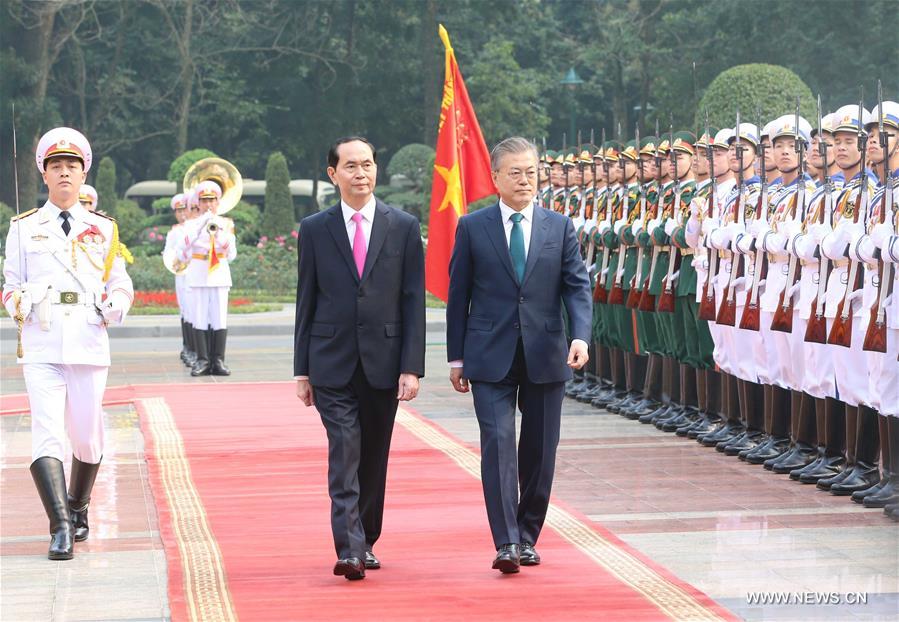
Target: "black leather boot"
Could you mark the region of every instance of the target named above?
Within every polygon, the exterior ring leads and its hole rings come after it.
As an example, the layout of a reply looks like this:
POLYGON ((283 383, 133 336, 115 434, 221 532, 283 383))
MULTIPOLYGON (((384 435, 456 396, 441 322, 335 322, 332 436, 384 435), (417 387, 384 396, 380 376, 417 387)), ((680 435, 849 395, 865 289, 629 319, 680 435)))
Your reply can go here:
POLYGON ((187 330, 188 332, 187 324, 182 317, 180 323, 181 324, 182 342, 182 349, 179 355, 182 362, 186 364, 187 360, 188 343, 187 330))
POLYGON ((674 384, 676 381, 673 372, 673 359, 666 356, 659 356, 660 366, 661 386, 661 390, 659 394, 659 406, 655 409, 638 417, 640 423, 648 424, 649 423, 655 424, 674 415, 674 403, 672 398, 674 390, 674 384))
POLYGON ((768 427, 769 435, 767 440, 746 452, 740 452, 739 457, 751 464, 762 464, 769 460, 774 460, 790 450, 790 392, 778 386, 771 386, 768 392, 768 401, 767 406, 770 410, 768 427))
POLYGON ((197 359, 191 370, 191 376, 198 376, 209 375, 211 367, 211 362, 209 358, 208 341, 207 333, 212 331, 194 329, 194 334, 197 359))
POLYGON ((86 540, 89 534, 88 509, 92 490, 101 462, 94 464, 82 462, 73 456, 68 495, 68 506, 74 530, 74 540, 78 542, 86 540))
POLYGON ((73 558, 74 552, 73 528, 68 509, 64 468, 62 462, 52 457, 41 457, 34 461, 30 467, 31 474, 39 494, 46 513, 49 519, 49 528, 51 540, 48 552, 48 560, 68 560, 73 558))
POLYGON ((566 386, 565 393, 565 397, 572 397, 582 389, 586 378, 586 373, 584 369, 573 371, 574 377, 572 383, 566 386))
POLYGON ((745 428, 739 416, 739 403, 736 377, 722 372, 722 390, 721 401, 724 423, 716 431, 697 437, 697 441, 705 446, 716 447, 720 442, 733 440, 744 432, 745 428))
MULTIPOLYGON (((899 501, 899 418, 888 416, 880 415, 881 431, 881 457, 883 477, 877 490, 863 496, 863 503, 866 507, 879 508, 899 501)), ((857 493, 853 493, 853 501, 855 498, 857 493)))
POLYGON ((197 360, 195 330, 192 324, 186 321, 184 322, 187 341, 187 351, 183 360, 186 367, 191 368, 197 360))
POLYGON ((698 424, 687 432, 687 437, 693 439, 697 439, 702 435, 715 431, 722 423, 720 391, 721 379, 721 374, 717 371, 713 369, 702 370, 704 378, 704 383, 697 382, 699 387, 704 384, 705 392, 705 405, 706 421, 698 424))
POLYGON ((815 460, 818 456, 817 445, 816 416, 813 398, 805 393, 794 391, 791 395, 791 411, 798 401, 798 415, 792 414, 799 420, 794 423, 795 441, 791 449, 776 460, 765 462, 765 468, 779 474, 788 474, 793 470, 802 468, 815 460))
POLYGON ((877 484, 881 478, 877 463, 879 444, 879 433, 876 411, 867 406, 858 406, 858 413, 855 456, 856 461, 849 473, 841 481, 831 484, 830 492, 838 496, 850 495, 854 492, 869 488, 877 484))
POLYGON ((624 371, 623 364, 623 352, 617 348, 608 348, 609 368, 609 374, 611 385, 608 392, 599 395, 590 403, 594 407, 604 409, 612 403, 624 397, 625 393, 624 371))
POLYGON ((846 462, 843 452, 845 433, 845 403, 829 397, 824 399, 816 398, 816 411, 822 411, 824 415, 818 417, 819 432, 823 431, 823 444, 819 444, 820 450, 819 459, 805 468, 796 470, 790 473, 791 478, 807 484, 816 483, 820 480, 832 477, 842 471, 845 466, 846 462))
POLYGON ((620 414, 629 419, 637 419, 656 410, 661 405, 660 402, 662 388, 661 365, 661 356, 652 353, 647 356, 645 376, 642 395, 642 399, 629 408, 620 410, 620 414))
POLYGON ((741 402, 742 418, 746 423, 747 427, 743 437, 724 446, 724 455, 735 456, 744 451, 748 452, 764 442, 766 436, 763 430, 764 424, 764 413, 763 409, 764 395, 764 386, 757 383, 746 381, 743 385, 743 398, 741 402))
POLYGON ((227 329, 221 329, 212 331, 213 339, 213 344, 211 360, 211 365, 210 374, 220 376, 229 376, 231 372, 224 362, 227 336, 227 329))

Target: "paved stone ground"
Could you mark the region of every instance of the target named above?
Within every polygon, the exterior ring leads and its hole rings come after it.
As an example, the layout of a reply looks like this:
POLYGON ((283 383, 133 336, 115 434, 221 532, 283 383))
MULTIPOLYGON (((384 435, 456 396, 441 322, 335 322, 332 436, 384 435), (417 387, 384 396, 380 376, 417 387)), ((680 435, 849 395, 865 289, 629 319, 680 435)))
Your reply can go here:
MULTIPOLYGON (((896 620, 899 616, 899 529, 880 513, 788 480, 672 435, 568 400, 565 405, 554 494, 742 617, 751 620, 896 620), (746 601, 748 592, 788 593, 808 604, 756 605, 746 601), (824 598, 840 604, 810 604, 824 598), (866 597, 866 605, 847 602, 866 597)), ((75 562, 46 561, 46 523, 28 473, 30 423, 27 416, 0 417, 0 566, 0 620, 166 620, 166 572, 153 505, 147 488, 142 439, 133 412, 126 407, 109 408, 110 445, 92 505, 93 528, 90 543, 79 546, 75 562)), ((191 378, 175 356, 180 341, 161 329, 156 337, 114 338, 109 384, 286 380, 291 377, 292 337, 283 326, 291 314, 283 313, 274 335, 236 335, 229 339, 228 362, 234 372, 230 378, 191 378)), ((427 378, 413 407, 474 447, 478 442, 478 432, 469 397, 454 393, 447 380, 444 339, 438 313, 428 315, 435 330, 428 332, 427 378)), ((14 344, 5 330, 0 345, 0 378, 4 395, 24 391, 21 375, 13 360, 14 344)), ((493 553, 484 551, 484 564, 489 564, 493 553)), ((164 326, 172 317, 154 321, 164 326)))

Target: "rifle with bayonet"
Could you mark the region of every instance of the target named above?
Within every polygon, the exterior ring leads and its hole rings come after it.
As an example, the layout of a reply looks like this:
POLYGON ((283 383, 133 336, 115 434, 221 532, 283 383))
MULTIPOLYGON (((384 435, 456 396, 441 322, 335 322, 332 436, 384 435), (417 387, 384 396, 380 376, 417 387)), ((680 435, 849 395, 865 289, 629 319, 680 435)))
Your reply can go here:
MULTIPOLYGON (((870 317, 863 344, 863 350, 885 353, 887 348, 885 305, 893 279, 891 274, 892 264, 882 259, 882 249, 874 249, 878 265, 879 281, 876 285, 877 293, 875 300, 870 309, 870 317)), ((878 79, 878 136, 883 156, 883 190, 879 215, 881 223, 893 220, 893 204, 891 170, 889 164, 889 134, 885 132, 882 90, 882 85, 878 79)), ((898 295, 894 290, 892 296, 898 295)))
MULTIPOLYGON (((735 281, 739 277, 742 266, 742 254, 731 251, 732 258, 730 274, 722 296, 722 300, 716 320, 719 325, 735 326, 736 321, 735 281)), ((738 108, 736 115, 736 124, 734 142, 739 168, 738 173, 737 194, 734 201, 733 218, 736 223, 743 224, 745 220, 742 202, 744 190, 743 161, 743 152, 744 148, 741 143, 740 134, 740 113, 738 108)))
MULTIPOLYGON (((591 195, 590 202, 585 204, 583 229, 587 238, 587 250, 585 264, 589 274, 593 272, 595 249, 595 241, 591 229, 591 224, 596 214, 598 189, 597 191, 596 167, 595 154, 591 154, 591 195)), ((590 145, 595 149, 594 138, 594 130, 591 128, 590 139, 590 145)), ((585 188, 584 194, 585 202, 587 193, 585 188)))
MULTIPOLYGON (((760 331, 760 323, 759 292, 761 280, 765 277, 766 263, 764 249, 759 246, 758 241, 753 239, 751 248, 755 255, 754 259, 752 284, 747 293, 746 301, 739 328, 746 330, 760 331)), ((765 163, 767 146, 760 139, 759 144, 760 195, 758 207, 755 218, 761 218, 767 223, 769 205, 768 198, 768 187, 767 172, 765 163)), ((761 128, 762 121, 760 108, 757 108, 757 127, 761 128)), ((802 166, 801 161, 799 167, 800 174, 799 183, 803 183, 802 176, 802 166)), ((798 143, 798 124, 796 128, 798 143)))
POLYGON ((579 190, 577 204, 572 206, 567 214, 569 218, 574 218, 584 214, 586 197, 586 186, 584 178, 584 164, 581 158, 583 151, 583 145, 580 130, 577 130, 577 147, 575 159, 580 181, 577 186, 579 190))
MULTIPOLYGON (((779 296, 779 301, 772 319, 771 330, 782 332, 792 332, 794 303, 794 287, 799 278, 800 274, 798 258, 794 252, 790 257, 788 265, 788 276, 783 290, 779 296)), ((798 131, 800 102, 797 95, 795 118, 796 132, 795 148, 799 159, 799 176, 795 198, 795 217, 804 223, 806 215, 805 188, 803 168, 804 157, 803 143, 800 139, 798 131)))
MULTIPOLYGON (((679 253, 678 248, 669 242, 669 260, 663 287, 659 298, 657 311, 667 313, 675 313, 675 299, 673 286, 675 270, 679 253)), ((673 181, 673 203, 670 217, 674 219, 676 224, 681 198, 680 179, 678 171, 674 142, 673 120, 670 125, 669 139, 670 143, 669 148, 670 165, 673 181)), ((689 169, 683 173, 688 174, 689 169)))
POLYGON ((561 213, 568 216, 572 192, 570 182, 569 170, 572 165, 568 162, 567 145, 567 137, 563 132, 563 139, 562 162, 564 174, 564 200, 561 213))
MULTIPOLYGON (((830 263, 828 258, 816 249, 819 261, 818 270, 818 282, 816 295, 811 304, 811 309, 804 339, 807 342, 825 344, 827 340, 826 320, 824 312, 827 282, 830 274, 830 263)), ((829 166, 827 152, 829 146, 823 134, 820 95, 817 100, 817 114, 818 150, 823 162, 822 177, 822 194, 817 213, 813 220, 823 224, 827 222, 832 228, 833 222, 833 186, 829 171, 829 166)))
MULTIPOLYGON (((641 296, 640 292, 643 288, 642 276, 642 266, 644 253, 644 249, 635 241, 635 246, 638 256, 637 260, 636 271, 632 280, 626 303, 627 308, 633 310, 638 308, 641 296)), ((635 140, 638 158, 637 163, 639 173, 638 177, 640 190, 640 217, 641 227, 646 227, 646 204, 645 175, 643 161, 640 155, 640 139, 639 124, 635 124, 635 140)))
MULTIPOLYGON (((608 300, 608 304, 620 305, 625 302, 622 284, 627 246, 619 234, 618 258, 616 271, 612 289, 609 293, 608 300)), ((622 170, 622 183, 621 181, 623 195, 620 204, 619 216, 625 221, 627 227, 629 210, 629 194, 625 170, 625 158, 622 154, 619 160, 619 165, 622 170)), ((621 130, 619 126, 619 136, 621 130)))
MULTIPOLYGON (((699 319, 706 321, 714 321, 716 317, 717 306, 715 298, 715 282, 717 277, 718 253, 707 241, 705 245, 708 256, 708 266, 706 280, 702 287, 698 315, 699 319)), ((713 218, 718 211, 717 181, 714 164, 714 138, 710 133, 708 110, 705 109, 705 131, 709 143, 706 149, 706 156, 708 160, 710 180, 711 181, 708 213, 706 217, 713 218)), ((700 213, 700 225, 703 219, 700 213)))
MULTIPOLYGON (((603 255, 600 269, 597 278, 593 296, 594 302, 606 303, 608 299, 608 291, 605 286, 606 272, 608 269, 610 250, 608 246, 603 244, 603 255)), ((603 221, 608 217, 611 221, 610 208, 612 201, 612 191, 610 181, 610 167, 604 151, 603 152, 603 170, 606 181, 606 190, 604 194, 604 199, 603 221)), ((605 127, 602 132, 600 149, 603 149, 606 142, 605 127)), ((600 221, 598 213, 597 215, 597 235, 599 234, 598 229, 600 221)))
MULTIPOLYGON (((850 264, 845 294, 838 305, 837 310, 828 339, 828 344, 846 347, 851 347, 852 294, 862 286, 863 271, 859 270, 859 262, 857 258, 850 258, 850 264)), ((867 221, 867 199, 868 181, 866 169, 866 149, 867 135, 864 130, 863 119, 863 95, 859 102, 857 142, 860 155, 859 189, 854 211, 854 223, 865 225, 867 221)))
MULTIPOLYGON (((657 118, 655 127, 656 141, 653 155, 656 171, 656 199, 651 216, 651 221, 660 218, 664 200, 661 174, 662 166, 661 145, 662 139, 657 118)), ((659 247, 653 244, 649 272, 641 288, 640 298, 637 308, 645 312, 651 312, 655 310, 655 296, 649 293, 649 289, 657 265, 659 253, 659 247)), ((644 221, 644 231, 648 225, 644 221)))

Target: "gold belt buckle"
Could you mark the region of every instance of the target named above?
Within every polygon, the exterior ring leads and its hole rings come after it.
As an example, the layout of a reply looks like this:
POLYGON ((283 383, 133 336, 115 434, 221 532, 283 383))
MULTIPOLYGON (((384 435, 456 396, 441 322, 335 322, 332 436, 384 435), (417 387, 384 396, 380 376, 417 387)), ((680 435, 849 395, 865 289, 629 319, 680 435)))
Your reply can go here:
POLYGON ((60 304, 71 305, 78 303, 78 292, 60 292, 59 296, 61 296, 59 300, 60 304))

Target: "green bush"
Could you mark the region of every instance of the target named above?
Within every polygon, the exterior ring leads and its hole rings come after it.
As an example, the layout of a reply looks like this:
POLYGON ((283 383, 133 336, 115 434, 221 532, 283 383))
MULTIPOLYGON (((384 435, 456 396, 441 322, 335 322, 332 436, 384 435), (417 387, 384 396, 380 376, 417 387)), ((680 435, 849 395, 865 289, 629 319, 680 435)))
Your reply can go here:
POLYGON ((297 283, 297 254, 295 232, 272 239, 262 237, 256 246, 239 245, 236 259, 231 265, 232 280, 235 287, 247 289, 251 288, 281 295, 287 295, 295 292, 297 283))
POLYGON ((225 215, 234 221, 236 236, 239 242, 243 244, 256 245, 260 235, 259 231, 260 213, 258 206, 252 204, 244 201, 239 201, 237 205, 225 215))
POLYGON ((759 108, 763 124, 782 115, 795 113, 797 94, 800 99, 800 113, 809 121, 816 118, 816 104, 809 87, 793 72, 781 66, 762 64, 748 64, 733 67, 721 73, 710 83, 702 97, 696 111, 695 125, 703 128, 705 124, 705 110, 708 110, 710 125, 720 127, 734 127, 736 109, 740 109, 742 122, 757 123, 759 108))
POLYGON ((181 183, 187 170, 197 161, 208 157, 218 157, 215 153, 207 149, 201 148, 187 151, 172 162, 168 172, 167 179, 177 183, 178 192, 182 191, 181 183))
POLYGON ((435 155, 435 150, 424 144, 413 143, 400 148, 393 156, 387 166, 387 172, 389 176, 402 175, 408 179, 414 187, 419 188, 430 185, 435 155))
POLYGON ((289 187, 290 177, 286 159, 281 152, 274 152, 269 158, 265 175, 266 186, 265 193, 264 209, 259 227, 260 233, 264 235, 273 236, 285 231, 292 230, 296 225, 294 213, 294 207, 289 187))
POLYGON ((151 255, 146 252, 153 249, 137 247, 133 250, 134 262, 126 268, 132 280, 135 290, 146 291, 174 290, 174 275, 165 268, 161 255, 157 249, 151 255))
POLYGON ((162 197, 155 199, 152 203, 152 212, 155 214, 159 214, 172 213, 171 206, 171 197, 162 197))
POLYGON ((139 243, 138 237, 141 232, 146 226, 145 222, 147 218, 146 214, 135 201, 128 199, 118 200, 115 211, 118 228, 120 241, 130 247, 139 243))
POLYGON ((98 198, 96 208, 117 219, 118 198, 116 192, 116 171, 114 161, 108 157, 103 157, 100 161, 95 183, 95 189, 97 190, 98 198))

